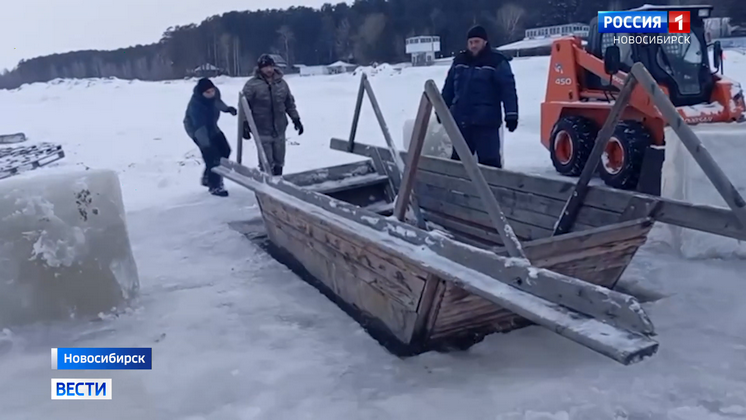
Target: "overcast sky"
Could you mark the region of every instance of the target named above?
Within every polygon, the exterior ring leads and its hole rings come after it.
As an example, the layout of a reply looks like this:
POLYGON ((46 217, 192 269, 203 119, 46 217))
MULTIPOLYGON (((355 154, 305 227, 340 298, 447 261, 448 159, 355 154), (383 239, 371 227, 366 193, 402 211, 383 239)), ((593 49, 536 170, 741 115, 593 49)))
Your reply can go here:
POLYGON ((200 22, 209 16, 235 10, 250 10, 296 6, 320 7, 324 3, 333 1, 315 0, 0 0, 0 69, 15 67, 19 60, 44 55, 84 49, 113 49, 158 41, 165 30, 170 26, 200 22))

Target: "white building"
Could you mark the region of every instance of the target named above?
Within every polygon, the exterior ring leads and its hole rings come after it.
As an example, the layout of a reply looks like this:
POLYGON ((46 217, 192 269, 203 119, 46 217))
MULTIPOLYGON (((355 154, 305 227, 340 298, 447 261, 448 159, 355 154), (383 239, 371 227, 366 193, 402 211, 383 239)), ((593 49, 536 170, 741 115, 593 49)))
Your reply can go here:
POLYGON ((587 38, 590 30, 590 26, 582 23, 572 23, 568 24, 535 28, 525 30, 525 39, 501 46, 496 49, 517 56, 550 55, 552 42, 557 38, 565 36, 577 36, 583 38, 587 38))
POLYGON ((416 37, 406 38, 406 53, 411 55, 412 66, 425 66, 434 64, 435 60, 435 53, 440 52, 440 38, 437 36, 418 36, 416 37))
POLYGON ((358 66, 354 64, 347 63, 342 61, 338 61, 327 66, 326 66, 330 74, 336 74, 353 72, 358 66))

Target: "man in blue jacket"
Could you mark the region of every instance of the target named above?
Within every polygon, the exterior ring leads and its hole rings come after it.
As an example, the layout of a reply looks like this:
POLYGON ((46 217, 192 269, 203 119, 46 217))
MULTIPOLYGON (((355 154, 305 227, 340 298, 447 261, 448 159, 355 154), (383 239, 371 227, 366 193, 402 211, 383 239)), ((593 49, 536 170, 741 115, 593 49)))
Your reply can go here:
MULTIPOLYGON (((469 147, 472 153, 476 153, 480 164, 501 168, 500 141, 499 130, 503 120, 501 105, 505 112, 505 125, 511 133, 518 127, 518 103, 514 76, 509 63, 510 59, 501 53, 492 49, 489 43, 486 30, 481 26, 475 26, 468 31, 468 49, 459 53, 455 58, 449 71, 442 91, 442 95, 469 147)), ((460 160, 455 148, 451 159, 460 160)))
POLYGON ((221 99, 219 89, 207 78, 201 78, 193 90, 193 94, 188 104, 185 117, 183 122, 186 132, 200 149, 205 165, 205 170, 202 177, 202 185, 208 187, 210 194, 224 197, 229 195, 223 186, 223 181, 221 176, 211 171, 213 167, 219 166, 221 157, 228 158, 231 153, 231 149, 224 134, 218 127, 218 122, 221 112, 226 112, 237 116, 236 108, 228 106, 221 99))

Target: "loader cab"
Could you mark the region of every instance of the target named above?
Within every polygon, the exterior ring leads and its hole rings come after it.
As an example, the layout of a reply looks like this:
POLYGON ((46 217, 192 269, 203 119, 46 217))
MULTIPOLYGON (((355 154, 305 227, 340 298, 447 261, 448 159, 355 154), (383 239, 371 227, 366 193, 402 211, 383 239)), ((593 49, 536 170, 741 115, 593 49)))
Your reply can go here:
MULTIPOLYGON (((655 43, 643 44, 617 43, 621 54, 621 70, 627 72, 635 62, 642 62, 659 84, 668 88, 671 100, 675 106, 686 106, 710 102, 715 83, 715 79, 711 71, 706 40, 704 19, 710 16, 713 6, 647 6, 632 10, 639 11, 690 11, 691 28, 689 43, 655 43)), ((615 37, 623 36, 627 34, 598 33, 598 23, 596 17, 590 23, 589 37, 586 51, 603 60, 605 49, 614 44, 615 37)), ((589 88, 610 91, 609 81, 589 73, 586 78, 589 88)), ((678 34, 648 34, 652 36, 660 35, 665 36, 678 34)), ((645 34, 628 34, 631 35, 647 35, 645 34)))

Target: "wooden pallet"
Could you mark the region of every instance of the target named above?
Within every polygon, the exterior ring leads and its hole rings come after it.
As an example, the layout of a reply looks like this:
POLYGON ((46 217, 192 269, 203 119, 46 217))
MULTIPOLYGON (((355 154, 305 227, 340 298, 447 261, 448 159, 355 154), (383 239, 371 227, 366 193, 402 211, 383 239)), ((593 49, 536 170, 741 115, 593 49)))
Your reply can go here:
POLYGON ((27 170, 32 170, 49 164, 66 157, 60 145, 49 143, 39 143, 41 144, 23 146, 5 147, 0 148, 0 179, 6 178, 27 170))

